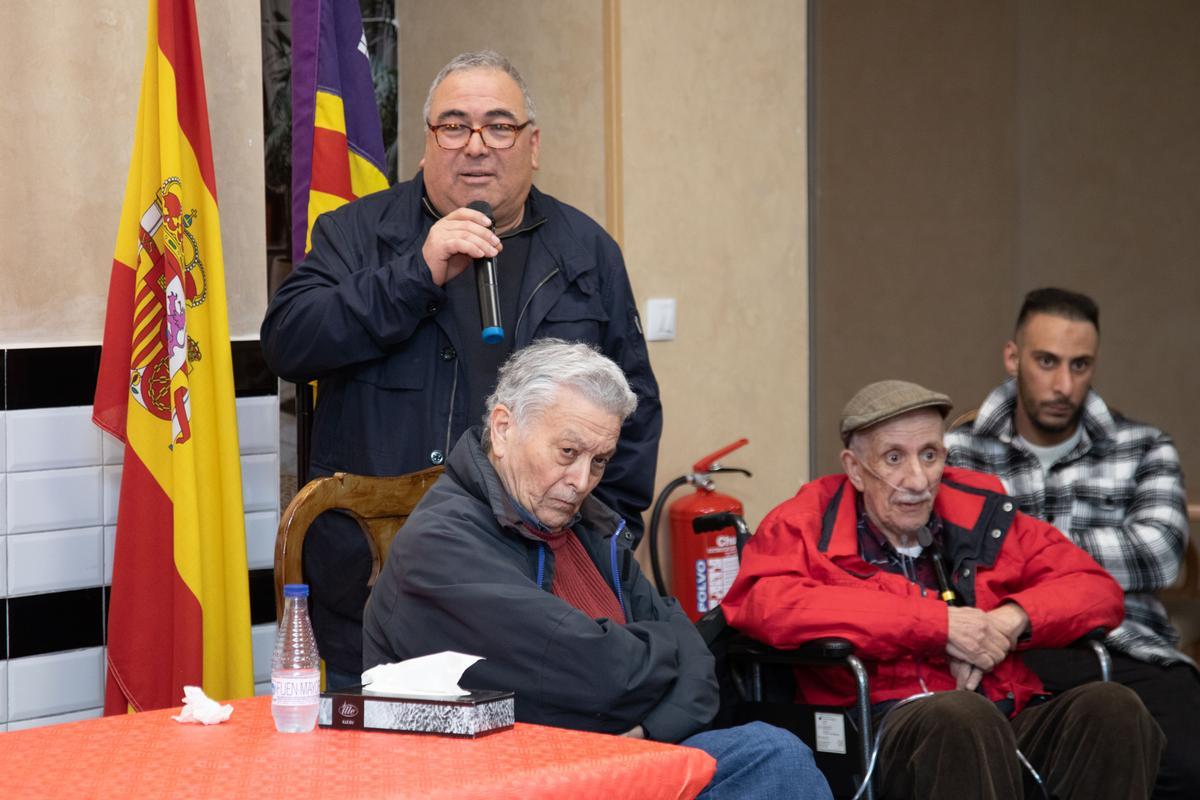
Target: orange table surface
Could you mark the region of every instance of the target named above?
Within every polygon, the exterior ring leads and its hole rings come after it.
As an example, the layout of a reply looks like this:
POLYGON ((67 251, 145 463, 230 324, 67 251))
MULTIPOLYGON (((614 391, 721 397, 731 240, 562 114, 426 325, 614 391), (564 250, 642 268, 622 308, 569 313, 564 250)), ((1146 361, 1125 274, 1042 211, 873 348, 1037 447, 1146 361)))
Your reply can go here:
POLYGON ((98 719, 0 734, 0 796, 8 798, 244 798, 248 800, 336 798, 587 798, 620 799, 692 798, 711 780, 716 762, 701 750, 645 741, 526 724, 471 740, 402 733, 317 730, 309 734, 279 734, 274 728, 268 697, 234 701, 234 713, 227 722, 213 726, 177 723, 169 718, 177 709, 98 719))

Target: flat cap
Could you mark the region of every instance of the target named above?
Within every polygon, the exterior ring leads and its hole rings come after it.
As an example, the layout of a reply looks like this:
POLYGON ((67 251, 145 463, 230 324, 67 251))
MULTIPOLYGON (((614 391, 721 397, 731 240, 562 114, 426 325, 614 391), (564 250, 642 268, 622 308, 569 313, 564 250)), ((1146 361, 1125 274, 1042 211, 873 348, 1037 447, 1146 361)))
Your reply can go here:
POLYGON ((847 403, 842 410, 840 428, 843 443, 848 445, 851 434, 902 414, 922 408, 936 409, 944 419, 952 407, 952 402, 947 395, 930 390, 911 382, 896 380, 884 380, 869 384, 858 391, 847 403))

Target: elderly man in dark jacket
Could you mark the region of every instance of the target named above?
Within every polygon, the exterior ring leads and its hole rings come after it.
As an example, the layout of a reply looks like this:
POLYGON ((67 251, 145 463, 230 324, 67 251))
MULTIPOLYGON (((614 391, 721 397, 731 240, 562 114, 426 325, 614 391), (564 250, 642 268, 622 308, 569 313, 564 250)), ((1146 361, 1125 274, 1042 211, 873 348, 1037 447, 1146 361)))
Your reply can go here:
MULTIPOLYGON (((503 56, 487 51, 456 56, 434 80, 425 106, 426 143, 422 170, 415 178, 322 215, 313 227, 311 252, 271 300, 260 334, 267 363, 278 376, 295 381, 320 380, 312 441, 311 472, 314 477, 341 471, 372 475, 396 475, 443 463, 453 441, 482 418, 484 400, 495 385, 496 370, 509 354, 542 336, 592 343, 622 367, 639 399, 638 409, 625 421, 619 445, 595 493, 624 519, 636 538, 642 531, 641 513, 652 499, 661 421, 658 387, 651 370, 631 288, 618 245, 590 217, 531 186, 541 144, 533 103, 518 71, 503 56), (503 342, 484 343, 472 259, 496 258, 503 342), (466 206, 484 200, 493 208, 494 228, 485 214, 466 206)), ((346 517, 327 513, 310 531, 304 550, 304 573, 312 588, 313 623, 331 683, 351 682, 361 659, 359 634, 371 559, 358 527, 346 517)))
POLYGON ((501 370, 498 386, 488 401, 488 425, 467 431, 451 453, 446 472, 425 496, 395 539, 364 616, 364 668, 449 649, 485 657, 463 675, 463 686, 515 690, 517 720, 681 743, 702 748, 718 759, 717 775, 708 791, 736 798, 830 797, 828 788, 804 745, 787 732, 759 723, 737 729, 703 732, 717 711, 718 695, 712 657, 700 635, 674 600, 661 598, 642 575, 629 549, 632 538, 621 518, 591 494, 617 450, 622 423, 638 403, 617 365, 585 345, 544 339, 517 353, 501 370))

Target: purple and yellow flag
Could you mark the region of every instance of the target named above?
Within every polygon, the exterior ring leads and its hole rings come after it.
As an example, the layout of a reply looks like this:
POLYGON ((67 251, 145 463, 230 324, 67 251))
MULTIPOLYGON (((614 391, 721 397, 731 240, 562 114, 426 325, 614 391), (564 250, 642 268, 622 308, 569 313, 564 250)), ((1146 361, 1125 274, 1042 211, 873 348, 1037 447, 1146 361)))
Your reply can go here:
POLYGON ((93 412, 93 422, 125 443, 109 619, 105 713, 179 706, 184 684, 200 685, 211 697, 225 699, 253 694, 248 583, 236 413, 216 189, 200 49, 193 0, 150 0, 147 46, 133 150, 112 265, 102 354, 93 412))
POLYGON ((311 246, 311 229, 317 217, 352 200, 387 188, 386 160, 380 119, 372 82, 367 46, 358 0, 292 0, 292 149, 293 259, 298 264, 311 246))

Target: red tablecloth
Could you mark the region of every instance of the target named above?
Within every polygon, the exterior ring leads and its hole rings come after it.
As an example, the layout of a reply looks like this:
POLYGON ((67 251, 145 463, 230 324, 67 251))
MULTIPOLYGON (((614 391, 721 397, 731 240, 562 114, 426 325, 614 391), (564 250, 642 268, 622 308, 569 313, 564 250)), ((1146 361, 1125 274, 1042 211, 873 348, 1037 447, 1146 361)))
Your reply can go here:
POLYGON ((473 740, 410 734, 317 729, 311 734, 280 734, 274 730, 268 697, 235 701, 231 720, 215 726, 176 723, 169 717, 178 710, 149 712, 0 734, 0 796, 7 798, 226 798, 308 800, 325 797, 347 800, 354 798, 583 798, 590 800, 693 798, 711 779, 716 763, 703 751, 651 742, 525 724, 473 740))

